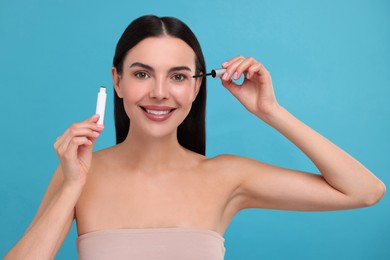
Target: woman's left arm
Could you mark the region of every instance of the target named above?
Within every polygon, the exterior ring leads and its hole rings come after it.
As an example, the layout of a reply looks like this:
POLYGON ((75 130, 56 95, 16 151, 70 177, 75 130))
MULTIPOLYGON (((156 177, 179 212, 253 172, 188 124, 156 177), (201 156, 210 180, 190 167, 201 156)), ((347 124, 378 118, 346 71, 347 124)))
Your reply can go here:
MULTIPOLYGON (((273 186, 268 192, 273 197, 288 204, 289 200, 295 196, 300 197, 293 193, 303 189, 301 201, 304 203, 305 185, 313 184, 317 189, 319 194, 323 194, 323 198, 311 194, 318 199, 317 203, 321 204, 321 200, 330 207, 323 207, 324 210, 333 209, 362 207, 372 205, 379 201, 384 194, 386 189, 384 184, 359 162, 340 148, 300 121, 291 114, 284 108, 279 105, 275 97, 270 74, 263 65, 251 57, 247 58, 240 56, 223 63, 223 67, 227 70, 222 79, 222 84, 252 113, 277 130, 292 142, 308 156, 320 171, 322 177, 314 178, 304 173, 294 175, 292 170, 288 181, 284 182, 280 179, 284 174, 289 175, 286 171, 279 168, 282 175, 275 174, 277 168, 270 166, 264 166, 263 170, 274 172, 275 177, 259 174, 248 174, 241 184, 241 191, 245 191, 245 197, 267 197, 264 180, 268 180, 273 186), (326 194, 332 195, 332 191, 343 196, 333 196, 341 201, 329 204, 326 194), (242 85, 237 85, 231 78, 236 79, 240 78, 244 74, 245 79, 242 85), (277 195, 271 193, 279 191, 288 191, 277 195), (293 188, 288 185, 298 185, 298 189, 293 188)), ((300 207, 305 210, 322 210, 316 206, 308 204, 300 207)), ((308 191, 317 192, 306 186, 308 191)), ((249 165, 247 169, 254 168, 249 165)))

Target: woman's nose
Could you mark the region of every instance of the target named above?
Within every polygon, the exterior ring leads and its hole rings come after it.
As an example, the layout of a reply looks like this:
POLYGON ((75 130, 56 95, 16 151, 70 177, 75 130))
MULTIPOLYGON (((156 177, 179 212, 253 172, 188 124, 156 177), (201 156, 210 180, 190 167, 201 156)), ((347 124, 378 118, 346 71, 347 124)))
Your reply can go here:
POLYGON ((169 87, 167 83, 163 80, 156 80, 152 89, 150 92, 150 98, 154 99, 161 100, 169 98, 169 87))

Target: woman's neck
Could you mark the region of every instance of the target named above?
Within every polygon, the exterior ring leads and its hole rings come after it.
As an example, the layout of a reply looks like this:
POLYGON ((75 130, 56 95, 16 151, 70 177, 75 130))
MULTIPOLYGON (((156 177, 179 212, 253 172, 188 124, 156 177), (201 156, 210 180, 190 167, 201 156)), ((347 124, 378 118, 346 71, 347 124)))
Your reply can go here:
POLYGON ((157 137, 153 137, 133 131, 129 131, 128 135, 124 142, 120 144, 120 156, 130 163, 132 168, 134 167, 143 172, 159 172, 172 167, 184 161, 189 152, 178 143, 176 132, 166 136, 157 137))

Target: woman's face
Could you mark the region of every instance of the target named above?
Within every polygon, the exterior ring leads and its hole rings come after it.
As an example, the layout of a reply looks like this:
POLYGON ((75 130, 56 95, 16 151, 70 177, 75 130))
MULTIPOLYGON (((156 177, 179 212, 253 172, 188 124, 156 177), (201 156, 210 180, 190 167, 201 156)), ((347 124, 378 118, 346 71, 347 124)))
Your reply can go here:
POLYGON ((195 74, 195 53, 185 42, 180 39, 167 36, 162 37, 152 37, 144 39, 130 50, 125 57, 123 64, 123 69, 121 75, 117 73, 116 68, 112 68, 115 89, 119 97, 123 99, 125 110, 131 121, 131 131, 141 131, 141 133, 148 133, 154 136, 163 136, 174 133, 175 135, 178 127, 188 114, 199 90, 201 79, 195 79, 191 77, 195 74))

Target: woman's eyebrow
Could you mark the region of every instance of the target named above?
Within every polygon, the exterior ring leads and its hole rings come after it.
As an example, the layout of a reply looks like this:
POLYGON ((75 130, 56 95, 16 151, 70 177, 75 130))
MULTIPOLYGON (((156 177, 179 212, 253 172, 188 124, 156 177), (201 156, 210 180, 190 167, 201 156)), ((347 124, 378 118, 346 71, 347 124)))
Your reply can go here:
POLYGON ((154 68, 149 65, 144 64, 139 62, 136 62, 132 64, 128 67, 130 68, 135 67, 139 67, 152 71, 154 71, 154 68))
MULTIPOLYGON (((136 67, 140 67, 148 70, 154 72, 155 70, 154 68, 149 65, 138 62, 135 62, 129 66, 129 68, 136 67)), ((169 69, 168 73, 172 73, 172 72, 184 70, 192 72, 192 70, 187 66, 177 66, 169 69)))
POLYGON ((176 66, 178 67, 173 67, 167 72, 171 73, 177 71, 185 70, 188 71, 192 72, 192 70, 187 66, 176 66))

